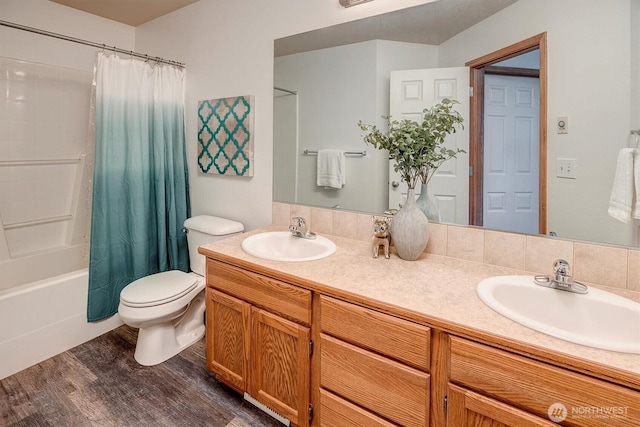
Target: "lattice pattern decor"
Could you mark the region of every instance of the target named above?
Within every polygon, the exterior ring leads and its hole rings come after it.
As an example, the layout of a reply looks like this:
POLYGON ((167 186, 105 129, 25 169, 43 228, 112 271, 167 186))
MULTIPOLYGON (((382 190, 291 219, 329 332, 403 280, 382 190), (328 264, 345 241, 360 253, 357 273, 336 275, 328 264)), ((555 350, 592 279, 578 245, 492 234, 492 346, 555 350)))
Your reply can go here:
POLYGON ((232 175, 248 177, 253 177, 253 148, 254 141, 253 134, 254 96, 242 96, 201 101, 198 104, 198 153, 197 160, 199 168, 202 172, 223 175, 232 175))

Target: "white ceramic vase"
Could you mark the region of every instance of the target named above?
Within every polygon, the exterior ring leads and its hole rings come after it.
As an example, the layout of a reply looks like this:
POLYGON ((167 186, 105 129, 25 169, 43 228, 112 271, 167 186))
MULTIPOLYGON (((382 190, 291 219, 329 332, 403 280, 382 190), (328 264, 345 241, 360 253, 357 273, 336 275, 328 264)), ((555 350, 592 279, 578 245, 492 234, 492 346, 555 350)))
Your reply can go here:
POLYGON ((407 195, 407 200, 404 204, 393 217, 390 230, 392 241, 400 258, 412 261, 420 257, 427 245, 429 237, 429 223, 427 218, 423 212, 416 205, 414 188, 409 188, 407 195))
POLYGON ((421 191, 416 203, 420 209, 427 217, 429 221, 437 222, 441 222, 440 212, 437 206, 434 202, 430 197, 427 190, 427 184, 423 183, 421 186, 421 191))

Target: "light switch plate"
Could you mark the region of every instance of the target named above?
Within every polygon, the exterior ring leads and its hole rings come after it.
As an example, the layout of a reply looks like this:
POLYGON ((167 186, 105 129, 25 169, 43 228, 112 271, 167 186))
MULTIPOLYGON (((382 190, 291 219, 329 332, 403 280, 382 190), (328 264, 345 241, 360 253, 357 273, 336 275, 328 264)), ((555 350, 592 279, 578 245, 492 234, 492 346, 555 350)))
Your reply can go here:
POLYGON ((575 159, 567 158, 557 158, 557 177, 561 178, 576 179, 575 163, 575 159))

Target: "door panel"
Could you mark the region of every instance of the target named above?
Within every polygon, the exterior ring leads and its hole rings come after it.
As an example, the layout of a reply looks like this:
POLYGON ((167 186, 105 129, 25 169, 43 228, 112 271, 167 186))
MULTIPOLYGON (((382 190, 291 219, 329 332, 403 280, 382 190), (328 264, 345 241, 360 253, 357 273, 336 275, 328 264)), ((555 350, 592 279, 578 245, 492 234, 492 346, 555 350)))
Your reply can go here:
POLYGON ((484 178, 483 225, 488 228, 508 231, 537 234, 539 226, 539 102, 539 78, 521 77, 485 75, 484 139, 484 178))
MULTIPOLYGON (((438 170, 429 183, 429 194, 438 207, 443 222, 468 224, 468 210, 469 190, 468 186, 469 116, 469 69, 465 67, 447 68, 391 71, 390 96, 390 113, 393 120, 409 119, 422 122, 424 108, 431 108, 445 98, 453 99, 461 103, 454 108, 464 117, 464 129, 460 129, 445 140, 445 145, 451 149, 460 148, 468 152, 444 163, 438 170)), ((389 207, 396 209, 406 201, 407 186, 393 169, 394 162, 390 159, 389 172, 389 207), (395 187, 394 182, 400 184, 395 187)), ((416 193, 420 191, 419 184, 416 193)))

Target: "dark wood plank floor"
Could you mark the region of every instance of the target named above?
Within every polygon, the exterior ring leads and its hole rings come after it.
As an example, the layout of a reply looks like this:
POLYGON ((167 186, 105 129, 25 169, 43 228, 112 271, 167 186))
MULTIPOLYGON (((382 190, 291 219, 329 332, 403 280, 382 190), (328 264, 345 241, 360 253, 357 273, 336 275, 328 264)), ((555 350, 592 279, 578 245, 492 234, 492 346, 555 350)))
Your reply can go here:
POLYGON ((50 426, 54 427, 113 426, 151 426, 274 427, 282 425, 245 401, 240 395, 215 380, 214 376, 205 366, 205 345, 203 340, 162 364, 147 368, 136 363, 133 357, 138 330, 123 326, 97 338, 0 381, 0 426, 50 426))

